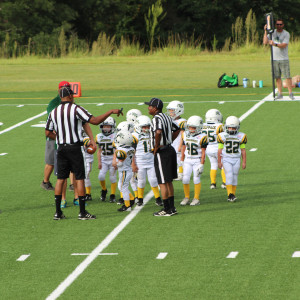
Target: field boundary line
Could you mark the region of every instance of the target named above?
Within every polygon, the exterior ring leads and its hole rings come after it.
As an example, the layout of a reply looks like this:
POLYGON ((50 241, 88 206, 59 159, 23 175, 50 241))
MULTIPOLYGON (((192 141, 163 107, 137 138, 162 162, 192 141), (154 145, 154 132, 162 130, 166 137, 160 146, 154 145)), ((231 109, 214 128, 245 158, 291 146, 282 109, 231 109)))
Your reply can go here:
POLYGON ((114 228, 98 246, 89 254, 87 258, 85 258, 67 278, 62 282, 59 285, 45 300, 53 300, 58 298, 77 278, 100 254, 123 230, 134 218, 141 210, 148 201, 153 197, 153 192, 151 191, 147 193, 144 199, 144 205, 142 206, 136 206, 121 222, 118 226, 114 228))
POLYGON ((0 135, 7 132, 12 130, 24 124, 29 122, 46 114, 47 114, 47 111, 45 111, 37 115, 27 119, 12 126, 1 131, 0 130, 0 135))

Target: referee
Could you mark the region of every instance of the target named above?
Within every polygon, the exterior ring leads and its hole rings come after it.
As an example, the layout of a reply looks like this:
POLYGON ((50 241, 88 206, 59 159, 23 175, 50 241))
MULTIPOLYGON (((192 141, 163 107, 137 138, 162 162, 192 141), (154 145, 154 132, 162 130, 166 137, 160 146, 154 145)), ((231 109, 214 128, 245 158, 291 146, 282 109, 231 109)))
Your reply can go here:
POLYGON ((79 220, 95 219, 97 217, 85 211, 85 187, 84 182, 85 176, 84 153, 83 147, 82 126, 90 139, 92 146, 97 147, 90 127, 88 123, 95 125, 99 124, 112 114, 117 114, 118 116, 123 113, 118 109, 111 110, 102 115, 95 117, 82 107, 78 105, 74 104, 73 92, 70 87, 64 87, 59 90, 59 95, 61 99, 61 103, 59 106, 52 110, 48 117, 45 129, 46 136, 52 139, 55 139, 58 146, 57 153, 57 182, 55 188, 55 194, 56 212, 53 219, 56 220, 64 219, 65 217, 61 209, 62 190, 64 182, 69 176, 70 172, 74 173, 78 190, 80 212, 78 216, 79 220))
POLYGON ((148 107, 149 114, 153 116, 150 132, 151 149, 153 149, 154 157, 154 166, 163 201, 164 208, 160 211, 154 213, 154 216, 171 216, 177 213, 174 203, 174 190, 172 181, 177 177, 177 157, 176 152, 171 145, 172 141, 178 136, 180 129, 167 114, 162 113, 163 103, 159 98, 152 98, 149 102, 145 102, 148 107))

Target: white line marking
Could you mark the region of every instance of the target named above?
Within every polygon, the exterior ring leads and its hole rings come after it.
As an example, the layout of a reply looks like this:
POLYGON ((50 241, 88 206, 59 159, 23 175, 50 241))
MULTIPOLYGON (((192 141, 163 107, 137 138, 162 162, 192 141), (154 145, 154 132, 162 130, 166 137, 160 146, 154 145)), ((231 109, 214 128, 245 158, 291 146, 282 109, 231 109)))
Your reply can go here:
POLYGON ((24 105, 19 105, 16 107, 21 108, 19 107, 24 107, 24 105))
POLYGON ((253 152, 257 151, 257 148, 253 148, 248 151, 253 152))
POLYGON ((164 259, 167 255, 169 253, 165 252, 160 252, 156 258, 157 259, 164 259))
POLYGON ((299 258, 300 256, 300 251, 295 251, 292 256, 294 258, 299 258))
POLYGON ((7 153, 0 153, 0 156, 3 156, 9 154, 7 153))
POLYGON ((139 103, 136 105, 144 105, 144 103, 139 103))
POLYGON ((45 125, 47 124, 33 124, 35 125, 31 125, 31 127, 36 127, 45 128, 45 125))
MULTIPOLYGON (((85 258, 83 262, 79 264, 73 272, 62 282, 59 285, 45 300, 53 300, 58 298, 79 276, 97 257, 122 231, 132 220, 141 210, 144 206, 136 206, 123 220, 117 227, 113 229, 111 233, 89 254, 87 258, 85 258)), ((145 205, 153 196, 153 192, 151 191, 144 198, 145 205)))
POLYGON ((21 255, 17 260, 18 261, 24 261, 31 255, 29 254, 25 255, 21 255))
MULTIPOLYGON (((92 253, 73 253, 70 255, 75 256, 87 256, 91 254, 92 253)), ((109 255, 107 256, 112 255, 118 255, 118 253, 100 253, 97 255, 104 255, 102 256, 109 255)))
POLYGON ((25 120, 10 127, 2 131, 0 131, 0 135, 4 133, 12 130, 24 124, 29 122, 46 114, 47 114, 47 111, 44 111, 44 112, 30 118, 25 120))
POLYGON ((236 258, 236 256, 237 256, 239 252, 235 251, 231 252, 229 254, 226 258, 236 258))
POLYGON ((103 103, 99 103, 95 106, 103 106, 105 104, 103 103))
POLYGON ((224 101, 221 101, 217 103, 221 104, 224 104, 226 102, 224 101))

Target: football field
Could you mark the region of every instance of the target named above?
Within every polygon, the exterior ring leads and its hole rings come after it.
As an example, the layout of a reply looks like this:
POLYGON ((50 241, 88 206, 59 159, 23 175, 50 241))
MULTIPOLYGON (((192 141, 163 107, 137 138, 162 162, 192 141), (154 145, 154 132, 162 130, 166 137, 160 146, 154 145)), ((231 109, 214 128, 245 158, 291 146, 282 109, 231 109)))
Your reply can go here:
MULTIPOLYGON (((178 205, 184 197, 181 181, 174 182, 176 204, 178 215, 162 218, 151 215, 158 210, 148 184, 145 190, 145 205, 130 212, 117 212, 118 204, 100 201, 100 186, 98 180, 97 158, 95 154, 91 176, 93 201, 88 202, 87 210, 97 216, 97 220, 77 221, 78 208, 72 205, 73 194, 67 190, 67 208, 63 209, 66 220, 52 221, 55 210, 54 193, 39 188, 43 178, 45 141, 44 130, 47 103, 56 96, 56 83, 54 74, 48 77, 54 89, 46 88, 45 78, 37 79, 42 71, 22 86, 22 91, 2 85, 3 91, 0 96, 0 122, 5 123, 0 128, 0 242, 0 299, 220 299, 300 299, 300 190, 299 117, 300 101, 272 101, 270 83, 261 89, 246 88, 218 89, 215 85, 197 86, 195 76, 197 69, 187 61, 187 73, 183 72, 184 82, 173 71, 173 67, 160 71, 160 83, 154 80, 140 87, 134 86, 131 75, 137 79, 140 70, 145 69, 150 74, 154 69, 153 64, 139 63, 131 68, 128 81, 123 74, 120 88, 109 88, 112 81, 118 82, 118 73, 103 79, 107 85, 99 87, 91 75, 78 79, 65 77, 60 80, 82 81, 83 97, 76 99, 76 103, 80 104, 93 114, 98 115, 112 108, 123 108, 125 112, 134 107, 147 114, 147 106, 142 103, 155 96, 161 98, 165 104, 176 99, 184 102, 186 119, 193 115, 199 115, 204 119, 207 109, 216 108, 222 112, 224 119, 232 114, 242 119, 240 131, 247 134, 247 168, 240 171, 235 203, 228 203, 226 191, 220 188, 222 174, 218 171, 216 190, 211 190, 209 177, 210 163, 206 160, 200 197, 201 205, 193 207, 178 205), (36 88, 36 83, 41 83, 41 90, 36 88)), ((8 71, 8 66, 6 70, 16 82, 22 80, 8 71)), ((98 126, 92 126, 93 134, 99 133, 98 126)), ((116 119, 117 123, 125 120, 124 116, 116 119)), ((54 67, 45 63, 44 70, 54 67)), ((295 97, 300 100, 300 94, 295 90, 295 97)), ((51 181, 55 184, 55 178, 52 174, 51 181)), ((191 182, 191 198, 194 186, 191 182)), ((77 72, 83 66, 77 66, 77 72)))

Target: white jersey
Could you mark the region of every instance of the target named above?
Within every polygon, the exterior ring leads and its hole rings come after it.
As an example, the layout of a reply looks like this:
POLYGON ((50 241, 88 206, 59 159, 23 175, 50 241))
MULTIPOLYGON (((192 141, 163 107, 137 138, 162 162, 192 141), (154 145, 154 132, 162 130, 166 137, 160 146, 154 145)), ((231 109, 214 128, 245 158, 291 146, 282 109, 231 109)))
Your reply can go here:
MULTIPOLYGON (((173 121, 181 130, 185 130, 186 123, 186 119, 182 118, 178 118, 180 119, 174 120, 173 121)), ((180 142, 181 137, 180 133, 174 141, 173 141, 171 145, 172 145, 176 152, 176 153, 180 153, 180 151, 178 150, 180 142)))
POLYGON ((223 144, 222 157, 225 158, 240 158, 241 156, 241 148, 244 148, 246 143, 247 143, 247 137, 245 133, 239 132, 237 134, 233 135, 229 135, 229 134, 225 132, 220 132, 222 133, 218 134, 218 139, 217 137, 218 143, 219 143, 223 144))
POLYGON ((154 163, 154 156, 150 148, 150 134, 147 134, 143 133, 139 134, 136 132, 133 133, 133 138, 136 150, 135 154, 136 160, 137 165, 141 164, 146 165, 153 165, 154 163))
POLYGON ((122 162, 122 165, 117 169, 121 172, 122 171, 127 171, 132 170, 132 166, 131 166, 135 151, 133 147, 118 147, 115 152, 117 160, 122 162))
POLYGON ((107 136, 102 133, 100 133, 96 135, 96 142, 101 150, 101 161, 104 162, 112 162, 113 158, 114 150, 113 141, 114 143, 115 133, 111 133, 111 134, 107 136))
POLYGON ((208 138, 208 142, 207 151, 218 151, 218 147, 217 136, 219 133, 223 132, 223 124, 210 121, 207 121, 209 122, 203 124, 203 127, 202 132, 206 134, 208 138))
POLYGON ((201 159, 202 153, 202 149, 200 148, 206 148, 207 144, 207 135, 203 133, 198 134, 194 136, 192 136, 186 131, 182 133, 182 137, 184 145, 186 146, 185 153, 185 159, 194 158, 195 158, 201 159))

